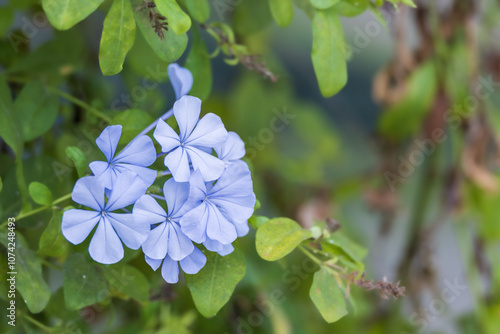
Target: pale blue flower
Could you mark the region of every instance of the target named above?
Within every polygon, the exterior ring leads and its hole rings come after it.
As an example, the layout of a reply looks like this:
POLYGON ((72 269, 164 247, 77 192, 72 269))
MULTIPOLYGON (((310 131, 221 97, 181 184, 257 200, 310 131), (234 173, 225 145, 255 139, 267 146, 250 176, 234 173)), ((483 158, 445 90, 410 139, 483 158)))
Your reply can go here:
POLYGON ((231 163, 240 159, 244 157, 245 153, 245 145, 239 136, 239 135, 234 132, 230 131, 228 134, 227 140, 221 146, 214 148, 215 152, 217 153, 217 157, 226 163, 226 165, 230 165, 231 163))
POLYGON ((251 176, 247 164, 240 160, 229 165, 214 185, 204 182, 199 171, 193 173, 190 180, 190 190, 188 202, 193 208, 181 217, 180 224, 183 232, 195 242, 212 245, 212 240, 224 245, 232 243, 238 236, 242 236, 248 233, 248 220, 253 213, 256 200, 253 188, 251 176))
POLYGON ((180 99, 183 96, 188 94, 192 87, 193 83, 193 76, 189 70, 180 66, 176 63, 173 63, 168 66, 168 75, 176 96, 176 100, 180 99))
POLYGON ((150 226, 146 219, 140 220, 130 213, 115 213, 114 211, 125 208, 133 203, 146 192, 147 187, 138 175, 127 170, 118 175, 114 186, 107 201, 105 201, 105 189, 103 184, 96 176, 89 176, 79 179, 76 183, 72 193, 72 200, 93 210, 70 209, 64 212, 61 227, 64 237, 73 244, 79 244, 85 240, 97 224, 96 230, 90 242, 89 253, 95 261, 105 264, 115 263, 122 259, 124 255, 123 244, 132 249, 138 249, 147 238, 150 226))
POLYGON ((186 182, 190 180, 191 170, 190 163, 195 171, 198 169, 204 181, 212 181, 217 179, 223 173, 225 166, 225 162, 210 154, 213 148, 221 146, 227 140, 227 133, 221 120, 217 115, 210 113, 206 114, 203 118, 199 119, 201 108, 201 100, 195 97, 186 95, 179 99, 173 106, 173 112, 179 127, 180 136, 166 123, 160 119, 154 132, 154 137, 162 147, 162 152, 167 153, 164 161, 165 165, 170 171, 174 179, 178 182, 186 182))
POLYGON ((113 125, 105 128, 101 134, 96 140, 97 145, 103 153, 107 161, 93 161, 89 166, 94 174, 99 177, 105 188, 112 189, 118 175, 126 171, 130 171, 138 175, 148 187, 153 183, 157 175, 157 172, 146 167, 150 166, 156 159, 156 151, 153 142, 149 137, 144 135, 138 137, 128 144, 120 153, 115 156, 116 150, 122 131, 122 125, 113 125))
POLYGON ((160 206, 154 198, 148 195, 142 196, 135 204, 133 210, 134 215, 143 215, 152 227, 153 227, 144 243, 142 244, 142 248, 145 255, 152 259, 164 259, 167 255, 173 260, 178 262, 193 252, 194 246, 191 240, 182 231, 179 225, 179 221, 183 214, 187 209, 184 205, 188 196, 189 190, 189 183, 178 183, 173 179, 169 179, 164 185, 163 189, 167 207, 167 212, 160 206))
POLYGON ((184 272, 188 274, 195 274, 199 272, 203 267, 206 263, 207 260, 205 255, 195 246, 192 253, 187 256, 183 259, 179 261, 172 260, 168 255, 163 259, 158 260, 149 258, 146 254, 145 259, 146 261, 151 267, 155 272, 162 264, 161 274, 164 279, 167 283, 173 284, 178 282, 179 270, 179 265, 184 272))

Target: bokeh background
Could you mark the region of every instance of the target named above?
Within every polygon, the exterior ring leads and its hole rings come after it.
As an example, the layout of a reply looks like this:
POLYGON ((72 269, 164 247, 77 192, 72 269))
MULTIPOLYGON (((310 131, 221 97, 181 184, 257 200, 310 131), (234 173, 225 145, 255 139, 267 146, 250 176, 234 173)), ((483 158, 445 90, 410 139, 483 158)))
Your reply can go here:
MULTIPOLYGON (((54 294, 46 310, 12 331, 2 319, 0 327, 4 332, 106 333, 498 333, 500 326, 499 214, 500 198, 497 194, 500 58, 498 53, 500 5, 496 0, 415 1, 419 8, 383 6, 387 27, 371 11, 353 18, 342 18, 346 42, 353 50, 348 62, 348 85, 333 98, 324 98, 320 93, 311 60, 311 20, 296 6, 292 25, 282 29, 273 22, 266 0, 234 0, 220 13, 212 0, 212 19, 231 22, 239 42, 248 46, 252 53, 259 54, 278 79, 275 83, 241 65, 229 66, 220 56, 212 59, 213 86, 211 94, 203 103, 203 111, 219 114, 229 130, 236 131, 246 143, 256 194, 262 205, 257 213, 270 217, 289 216, 305 227, 330 217, 339 221, 345 233, 369 251, 365 261, 367 279, 397 281, 406 287, 406 296, 397 300, 380 298, 379 293, 352 286, 350 314, 334 324, 326 324, 308 296, 313 274, 299 269, 304 254, 296 253, 277 263, 264 262, 255 251, 255 231, 239 241, 248 263, 245 276, 229 302, 214 319, 205 319, 195 310, 186 284, 168 285, 145 264, 141 256, 130 255, 130 263, 145 273, 151 284, 150 301, 141 303, 117 296, 78 312, 65 310, 61 287, 61 273, 57 263, 43 266, 43 273, 54 294), (410 171, 391 186, 386 173, 396 173, 411 154, 418 155, 418 163, 410 163, 410 171), (436 129, 443 129, 448 137, 428 150, 417 145, 436 129), (484 98, 475 95, 480 78, 491 79, 489 94, 484 98), (450 110, 458 115, 456 125, 440 117, 450 110), (274 291, 282 291, 280 302, 270 302, 274 291), (421 70, 429 61, 435 63, 431 74, 421 70), (476 104, 467 107, 467 98, 476 104)), ((37 80, 71 94, 114 117, 133 117, 138 130, 170 108, 175 98, 166 74, 167 64, 154 55, 139 33, 119 76, 103 77, 98 66, 99 39, 108 3, 69 31, 55 31, 44 18, 37 0, 0 1, 0 13, 14 11, 13 19, 0 15, 0 75, 6 75, 14 93, 28 81, 37 80), (15 46, 6 33, 15 31, 25 39, 15 46), (144 77, 154 75, 155 87, 144 86, 144 77), (150 115, 125 113, 126 109, 139 109, 150 115)), ((67 146, 79 146, 88 161, 102 159, 93 142, 105 125, 76 104, 61 99, 60 113, 53 127, 42 136, 26 143, 23 159, 26 182, 43 180, 57 198, 71 191, 77 175, 64 153, 67 146)), ((5 143, 0 141, 0 172, 3 182, 0 198, 0 215, 3 221, 21 208, 21 199, 17 188, 13 155, 5 143)), ((48 211, 22 220, 21 231, 34 251, 51 215, 48 211)), ((210 49, 215 47, 213 40, 203 35, 210 49)), ((0 299, 3 314, 6 300, 0 299)), ((2 283, 5 268, 2 256, 2 283)), ((76 246, 84 253, 85 245, 76 246)), ((184 64, 185 55, 177 63, 184 64)), ((27 308, 19 303, 21 312, 27 308)))

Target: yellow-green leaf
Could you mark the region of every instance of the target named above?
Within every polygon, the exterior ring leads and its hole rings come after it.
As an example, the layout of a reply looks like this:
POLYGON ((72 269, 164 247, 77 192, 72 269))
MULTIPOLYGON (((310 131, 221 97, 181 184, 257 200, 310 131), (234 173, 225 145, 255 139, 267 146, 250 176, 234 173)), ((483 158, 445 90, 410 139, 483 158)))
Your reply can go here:
POLYGON ((184 2, 189 12, 197 22, 203 23, 207 21, 210 17, 210 5, 208 1, 206 0, 184 0, 184 2))
POLYGON ((270 220, 258 228, 256 235, 256 248, 259 255, 264 259, 270 261, 275 261, 280 259, 292 252, 301 242, 311 237, 311 231, 304 229, 296 222, 288 218, 275 218, 270 220))
POLYGON ((329 8, 339 2, 339 0, 310 0, 312 5, 316 8, 321 9, 325 9, 329 8))
POLYGON ((68 243, 63 236, 61 231, 62 211, 57 211, 57 210, 53 212, 53 215, 47 227, 42 234, 39 243, 39 248, 37 254, 49 256, 58 257, 64 254, 67 249, 68 243))
POLYGON ((169 26, 176 34, 180 35, 186 33, 190 29, 191 25, 191 20, 189 16, 183 11, 175 0, 155 0, 155 3, 160 13, 167 18, 169 26))
POLYGON ((326 10, 317 10, 312 23, 313 39, 312 53, 311 54, 314 68, 321 92, 323 96, 328 97, 335 95, 344 87, 347 82, 346 46, 345 46, 343 29, 339 18, 335 10, 333 8, 326 10))
POLYGON ((29 184, 29 193, 35 203, 42 205, 47 205, 45 206, 51 205, 53 198, 52 193, 48 187, 42 183, 36 181, 29 184))
POLYGON ((102 34, 100 43, 99 56, 99 62, 101 70, 104 75, 113 75, 119 73, 122 69, 125 58, 128 52, 134 44, 136 26, 132 8, 129 0, 114 0, 114 1, 104 21, 102 34))
POLYGON ((270 0, 270 10, 272 15, 274 19, 280 26, 284 27, 288 26, 291 22, 293 18, 293 5, 292 0, 270 0))
POLYGON ((325 320, 330 323, 336 322, 347 314, 346 303, 343 294, 338 285, 334 277, 330 274, 326 268, 322 268, 315 273, 310 291, 310 297, 317 308, 325 320))
POLYGON ((58 30, 66 30, 72 27, 95 11, 104 0, 42 0, 42 6, 51 24, 58 30))

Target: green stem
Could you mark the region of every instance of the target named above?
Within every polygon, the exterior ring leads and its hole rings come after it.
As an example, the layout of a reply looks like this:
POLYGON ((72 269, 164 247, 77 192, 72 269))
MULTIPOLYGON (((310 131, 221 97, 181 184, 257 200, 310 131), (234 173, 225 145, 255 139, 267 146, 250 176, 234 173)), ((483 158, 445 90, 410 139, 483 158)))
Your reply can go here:
POLYGON ((323 265, 321 261, 304 247, 305 246, 299 245, 298 247, 303 253, 320 266, 322 266, 323 265))
MULTIPOLYGON (((107 122, 108 123, 112 123, 112 119, 107 115, 96 108, 73 96, 69 94, 54 87, 46 86, 46 89, 53 94, 60 96, 60 97, 69 101, 76 105, 77 105, 86 110, 95 116, 107 122)), ((29 81, 21 77, 9 76, 7 81, 26 84, 29 81)))
POLYGON ((24 313, 21 313, 22 317, 42 330, 47 333, 53 333, 53 329, 41 323, 28 315, 24 313))
MULTIPOLYGON (((71 198, 71 193, 69 193, 53 201, 51 205, 49 206, 42 206, 30 211, 24 213, 20 213, 15 219, 16 221, 27 217, 45 210, 50 209, 55 205, 66 200, 71 198)), ((1 228, 2 228, 8 224, 8 222, 4 222, 0 227, 1 228)))
POLYGON ((48 86, 47 88, 50 92, 63 98, 85 109, 95 116, 99 118, 100 118, 108 123, 112 123, 112 119, 107 115, 100 111, 94 107, 75 97, 71 95, 56 88, 48 86))

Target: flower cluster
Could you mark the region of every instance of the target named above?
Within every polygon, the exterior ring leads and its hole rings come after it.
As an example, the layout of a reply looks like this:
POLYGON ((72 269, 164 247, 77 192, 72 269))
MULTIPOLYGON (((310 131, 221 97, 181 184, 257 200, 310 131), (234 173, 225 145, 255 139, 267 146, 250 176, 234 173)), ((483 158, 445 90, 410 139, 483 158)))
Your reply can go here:
POLYGON ((241 160, 245 154, 244 143, 235 132, 227 132, 220 118, 210 112, 200 119, 201 102, 198 98, 187 95, 193 83, 191 72, 176 64, 170 64, 168 71, 177 99, 172 109, 157 121, 153 136, 161 148, 161 153, 157 155, 154 142, 147 134, 148 128, 135 138, 118 153, 116 152, 122 129, 121 125, 109 125, 96 140, 97 145, 104 155, 106 161, 93 161, 89 166, 94 175, 83 177, 76 182, 71 196, 74 201, 90 209, 70 209, 63 214, 62 231, 66 239, 75 245, 81 243, 95 230, 89 245, 90 256, 96 261, 105 264, 120 262, 124 255, 123 244, 130 249, 142 249, 147 263, 156 271, 160 266, 163 278, 170 283, 177 283, 179 274, 179 267, 188 274, 195 274, 206 264, 206 257, 196 244, 202 244, 204 248, 224 256, 234 251, 232 243, 238 237, 246 235, 248 231, 248 220, 253 212, 256 200, 253 190, 251 175, 247 164, 241 160), (163 156, 167 171, 157 171, 149 168, 159 156, 163 156), (178 133, 164 121, 173 114, 179 129, 178 133), (151 187, 161 176, 172 175, 162 186, 151 187), (156 195, 152 190, 163 188, 156 195))

